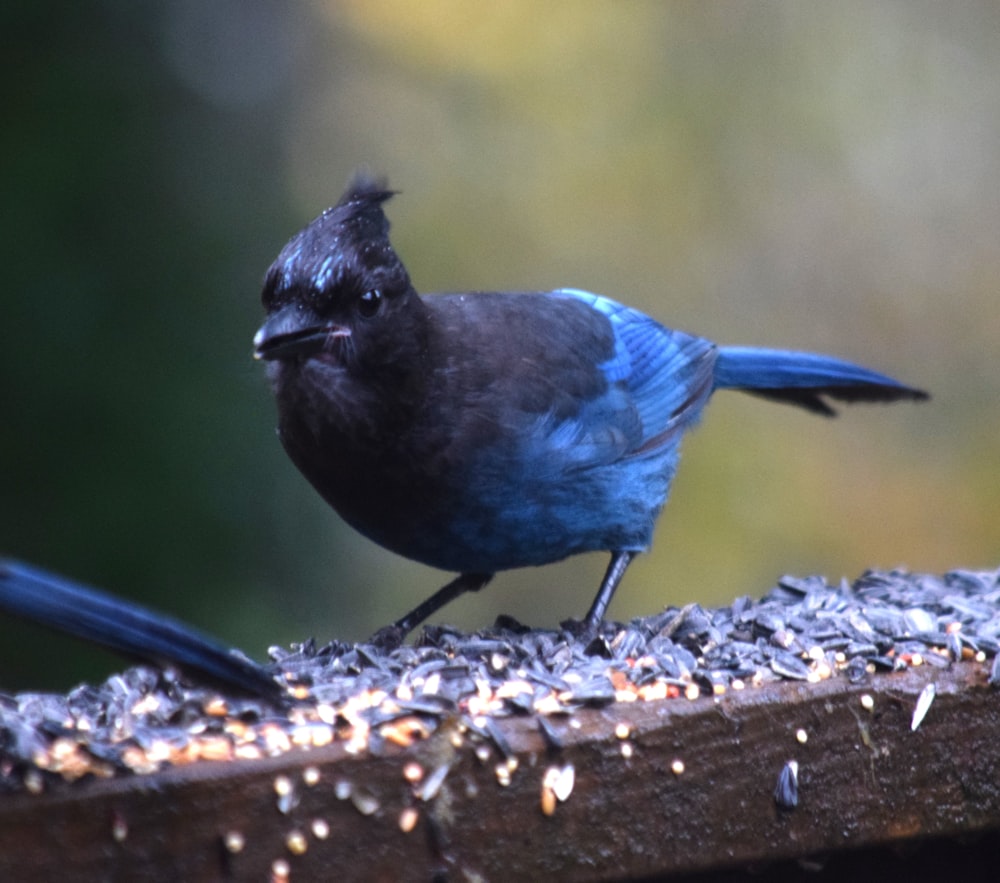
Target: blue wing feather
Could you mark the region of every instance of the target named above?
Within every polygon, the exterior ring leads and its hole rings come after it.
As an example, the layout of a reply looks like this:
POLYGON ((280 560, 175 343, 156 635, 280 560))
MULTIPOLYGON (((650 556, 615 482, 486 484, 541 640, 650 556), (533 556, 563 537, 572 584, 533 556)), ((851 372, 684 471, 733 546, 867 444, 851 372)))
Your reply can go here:
POLYGON ((644 314, 599 295, 574 289, 562 289, 553 293, 582 300, 610 321, 615 337, 615 355, 600 366, 610 385, 623 384, 641 423, 640 437, 633 450, 643 449, 674 427, 682 428, 696 419, 710 392, 716 347, 711 341, 667 328, 644 314))

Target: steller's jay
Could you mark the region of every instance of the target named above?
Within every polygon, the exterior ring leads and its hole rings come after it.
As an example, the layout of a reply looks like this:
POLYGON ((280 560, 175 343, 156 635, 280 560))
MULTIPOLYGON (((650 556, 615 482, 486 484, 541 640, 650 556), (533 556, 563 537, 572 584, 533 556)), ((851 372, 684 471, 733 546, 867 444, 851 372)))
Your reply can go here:
POLYGON ((535 293, 456 293, 420 297, 390 243, 382 205, 392 194, 382 182, 359 174, 339 201, 291 239, 266 274, 261 300, 268 316, 254 338, 255 358, 266 360, 278 407, 279 436, 290 458, 326 501, 360 533, 401 555, 460 575, 378 636, 396 642, 457 595, 482 588, 496 571, 553 562, 583 551, 610 550, 611 562, 584 622, 587 631, 595 631, 631 559, 648 547, 677 466, 680 442, 716 389, 739 389, 825 415, 835 414, 826 399, 884 401, 927 398, 927 394, 865 368, 825 355, 719 345, 666 327, 639 312, 600 295, 572 289, 535 293))

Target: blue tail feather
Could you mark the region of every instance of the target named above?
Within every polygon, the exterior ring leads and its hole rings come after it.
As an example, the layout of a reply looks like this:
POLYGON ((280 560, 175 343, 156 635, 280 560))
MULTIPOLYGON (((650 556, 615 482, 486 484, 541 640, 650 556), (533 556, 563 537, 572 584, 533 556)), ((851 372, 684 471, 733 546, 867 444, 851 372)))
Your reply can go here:
POLYGON ((846 401, 892 401, 900 399, 927 399, 928 394, 885 375, 841 359, 813 353, 741 347, 720 347, 714 373, 714 387, 744 390, 763 397, 797 405, 818 413, 832 415, 836 413, 823 396, 846 401))

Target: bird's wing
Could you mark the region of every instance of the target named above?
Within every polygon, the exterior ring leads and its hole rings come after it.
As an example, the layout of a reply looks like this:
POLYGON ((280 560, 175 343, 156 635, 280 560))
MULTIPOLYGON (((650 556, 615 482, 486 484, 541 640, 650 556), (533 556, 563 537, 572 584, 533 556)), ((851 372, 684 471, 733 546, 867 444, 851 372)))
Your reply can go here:
POLYGON ((486 482, 495 482, 498 462, 507 470, 516 462, 538 482, 568 471, 585 470, 674 445, 681 431, 695 419, 710 391, 716 347, 708 341, 666 328, 641 313, 597 295, 571 288, 542 293, 489 293, 438 295, 426 299, 449 350, 432 380, 427 433, 438 432, 450 462, 475 461, 486 482))
POLYGON ((631 433, 629 453, 645 452, 669 443, 682 430, 695 420, 712 389, 713 367, 717 350, 710 341, 664 327, 646 315, 599 295, 573 289, 562 289, 554 294, 580 299, 608 319, 615 335, 615 350, 613 356, 599 366, 610 384, 605 398, 614 398, 616 389, 625 392, 638 420, 639 434, 631 433))

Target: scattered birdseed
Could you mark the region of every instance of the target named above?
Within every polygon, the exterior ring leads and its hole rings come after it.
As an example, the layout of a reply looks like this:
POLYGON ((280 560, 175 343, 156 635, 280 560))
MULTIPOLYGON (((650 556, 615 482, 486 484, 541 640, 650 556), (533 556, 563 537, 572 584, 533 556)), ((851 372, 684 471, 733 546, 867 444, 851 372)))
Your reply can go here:
POLYGON ((628 739, 631 734, 631 728, 629 724, 623 722, 616 724, 615 732, 615 736, 620 740, 628 739))
MULTIPOLYGON (((558 752, 565 746, 562 738, 548 718, 542 715, 536 717, 537 725, 546 743, 548 749, 552 752, 558 752)), ((479 750, 477 747, 477 756, 479 756, 479 750)))
POLYGON ((298 801, 294 786, 290 778, 283 775, 279 775, 274 779, 273 786, 277 799, 277 807, 280 813, 287 815, 297 805, 298 801))
POLYGON ((128 826, 123 816, 116 812, 112 817, 111 831, 113 839, 118 843, 122 843, 127 839, 128 833, 128 826))
POLYGON ((797 741, 801 744, 806 744, 808 739, 808 735, 807 731, 803 728, 798 728, 795 735, 797 741))
POLYGON ((679 759, 675 759, 671 765, 671 770, 674 774, 678 776, 683 774, 685 770, 685 765, 683 761, 679 759))
POLYGON ((207 715, 220 717, 225 716, 228 712, 228 707, 226 701, 223 697, 217 696, 205 703, 204 710, 207 715))
POLYGON ((304 784, 308 787, 313 787, 318 784, 321 778, 321 773, 318 767, 312 766, 308 766, 302 772, 302 777, 304 784))
POLYGON ((294 855, 302 855, 308 850, 308 843, 306 837, 301 831, 293 830, 286 835, 285 843, 288 850, 294 855))
POLYGON ((860 699, 860 703, 864 709, 868 711, 872 711, 874 707, 874 701, 873 697, 869 694, 866 693, 861 695, 860 699))
POLYGON ((572 792, 575 782, 575 770, 572 764, 568 764, 561 768, 555 768, 556 772, 551 787, 557 799, 561 802, 566 801, 572 792))
POLYGON ((413 807, 405 807, 401 812, 398 821, 398 826, 403 833, 409 833, 413 831, 419 819, 419 811, 413 807))
POLYGON ((620 746, 620 751, 622 758, 628 759, 632 757, 634 753, 634 749, 632 743, 628 742, 622 742, 620 746))
POLYGON ((35 769, 30 769, 24 774, 23 783, 25 790, 32 794, 41 794, 44 789, 44 780, 40 772, 35 769))
POLYGON ((556 796, 552 788, 547 786, 543 783, 541 790, 541 808, 543 815, 551 817, 555 813, 557 802, 556 796))
POLYGON ((272 862, 271 869, 272 879, 273 883, 282 883, 290 878, 290 865, 285 859, 277 859, 272 862))
POLYGON ((245 848, 245 837, 240 831, 229 831, 224 835, 223 842, 225 849, 232 854, 238 854, 245 848))
POLYGON ((372 815, 380 809, 380 801, 372 792, 365 788, 357 788, 352 791, 350 798, 354 806, 361 815, 367 816, 372 815))
POLYGON ((916 731, 922 722, 928 711, 936 695, 936 690, 934 682, 929 682, 922 690, 918 697, 914 710, 911 723, 911 731, 916 731))
MULTIPOLYGON (((510 752, 497 719, 533 714, 550 753, 561 751, 564 738, 582 725, 573 712, 582 707, 715 696, 790 679, 808 684, 839 676, 860 685, 882 674, 920 665, 946 666, 961 658, 989 665, 989 683, 1000 689, 1000 572, 957 571, 938 576, 893 571, 865 573, 853 583, 828 584, 822 577, 784 577, 761 599, 740 598, 716 610, 689 603, 624 623, 604 622, 595 641, 582 642, 569 629, 526 629, 508 618, 470 635, 445 626, 425 626, 414 642, 387 652, 371 644, 305 642, 270 651, 269 673, 292 686, 300 702, 289 710, 276 710, 260 700, 219 695, 216 690, 184 684, 172 673, 141 665, 111 676, 102 685, 77 687, 65 695, 28 693, 0 698, 0 791, 38 793, 82 778, 141 775, 201 761, 230 762, 271 757, 337 742, 347 754, 361 755, 388 742, 407 747, 440 731, 458 749, 468 740, 484 763, 496 752, 505 758, 510 752), (558 715, 558 732, 547 718, 558 715)), ((624 757, 634 749, 625 730, 616 733, 624 757)), ((294 802, 294 790, 279 798, 279 808, 288 813, 294 802)), ((341 800, 352 796, 349 782, 334 785, 341 800)), ((497 781, 509 782, 513 769, 497 766, 497 781)), ((865 693, 861 705, 871 711, 874 701, 865 693)))
POLYGON ((783 767, 779 775, 774 794, 774 800, 779 808, 787 810, 793 809, 798 805, 799 795, 799 782, 798 778, 799 766, 798 762, 790 759, 783 767))
POLYGON ((575 780, 575 773, 573 765, 569 764, 563 767, 553 766, 548 768, 543 777, 541 789, 541 807, 544 815, 550 816, 554 814, 557 802, 563 802, 568 798, 572 791, 575 780))
POLYGON ((325 840, 329 837, 330 829, 328 822, 323 819, 318 818, 311 821, 310 828, 314 836, 319 840, 325 840))
POLYGON ((495 766, 494 770, 497 781, 503 787, 509 786, 512 778, 510 769, 506 763, 500 763, 495 766))
POLYGON ((424 780, 422 784, 417 790, 417 796, 425 802, 433 799, 439 792, 450 770, 450 764, 443 764, 438 767, 429 775, 424 780))

